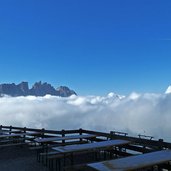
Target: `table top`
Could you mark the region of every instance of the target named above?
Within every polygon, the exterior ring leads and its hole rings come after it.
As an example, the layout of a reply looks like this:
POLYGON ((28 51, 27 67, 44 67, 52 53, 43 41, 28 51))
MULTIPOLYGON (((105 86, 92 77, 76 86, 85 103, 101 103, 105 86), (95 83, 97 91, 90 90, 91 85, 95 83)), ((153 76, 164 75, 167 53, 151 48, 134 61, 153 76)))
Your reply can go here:
POLYGON ((75 145, 61 146, 52 148, 52 149, 57 151, 61 153, 67 153, 80 151, 89 150, 93 150, 103 148, 110 148, 110 147, 122 145, 130 143, 130 141, 122 140, 105 140, 107 141, 98 142, 83 144, 75 145))
POLYGON ((161 150, 163 151, 152 152, 144 154, 142 154, 134 156, 127 157, 118 159, 105 161, 103 162, 92 163, 87 165, 87 166, 95 169, 98 171, 114 171, 112 170, 121 171, 126 171, 130 170, 139 169, 152 166, 157 164, 161 164, 166 162, 171 161, 171 150, 161 150))
POLYGON ((87 134, 89 135, 75 135, 71 136, 57 137, 42 138, 37 138, 33 140, 36 142, 41 143, 45 143, 54 141, 69 140, 78 139, 82 139, 95 138, 96 136, 97 135, 93 135, 87 134))

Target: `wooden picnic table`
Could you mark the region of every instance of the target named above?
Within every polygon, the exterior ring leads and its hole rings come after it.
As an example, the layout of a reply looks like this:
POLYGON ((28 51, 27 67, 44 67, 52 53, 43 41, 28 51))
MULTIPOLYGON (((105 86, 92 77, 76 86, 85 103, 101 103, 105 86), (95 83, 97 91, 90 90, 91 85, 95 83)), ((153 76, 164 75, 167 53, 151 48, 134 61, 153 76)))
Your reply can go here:
POLYGON ((134 156, 127 157, 119 159, 111 160, 100 162, 95 163, 87 164, 88 167, 95 169, 98 171, 115 171, 113 170, 120 171, 125 171, 139 169, 155 166, 154 165, 162 164, 171 161, 171 150, 160 150, 162 151, 152 152, 148 153, 134 156))
POLYGON ((1 134, 0 137, 0 147, 16 146, 21 145, 29 144, 30 142, 31 141, 32 141, 34 137, 32 136, 37 136, 42 134, 38 132, 23 132, 21 133, 17 133, 5 134, 1 134))
MULTIPOLYGON (((95 153, 100 150, 107 150, 111 149, 116 146, 120 146, 123 145, 128 144, 131 142, 126 140, 122 140, 118 139, 120 140, 107 140, 99 142, 88 143, 84 144, 73 145, 63 146, 53 147, 52 149, 55 151, 47 153, 47 157, 53 164, 53 160, 56 159, 56 161, 58 164, 58 169, 56 167, 56 171, 57 170, 61 168, 61 160, 63 157, 64 161, 64 166, 65 168, 65 163, 66 157, 71 157, 71 165, 75 164, 74 163, 74 156, 78 154, 84 153, 95 152, 95 153)), ((96 158, 96 153, 95 156, 96 158)))

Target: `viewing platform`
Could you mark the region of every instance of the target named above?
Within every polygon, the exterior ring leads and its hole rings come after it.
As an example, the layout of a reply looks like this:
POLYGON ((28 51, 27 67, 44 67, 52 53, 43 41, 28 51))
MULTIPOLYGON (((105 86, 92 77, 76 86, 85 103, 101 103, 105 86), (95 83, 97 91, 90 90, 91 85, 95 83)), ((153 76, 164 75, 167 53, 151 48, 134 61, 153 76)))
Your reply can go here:
POLYGON ((171 170, 171 143, 165 142, 162 139, 156 140, 151 136, 143 135, 139 135, 136 137, 129 136, 128 133, 112 131, 108 133, 88 130, 81 129, 73 130, 51 130, 30 128, 22 127, 4 126, 0 125, 0 151, 1 149, 0 161, 1 171, 8 171, 59 171, 112 171, 145 170, 171 170))

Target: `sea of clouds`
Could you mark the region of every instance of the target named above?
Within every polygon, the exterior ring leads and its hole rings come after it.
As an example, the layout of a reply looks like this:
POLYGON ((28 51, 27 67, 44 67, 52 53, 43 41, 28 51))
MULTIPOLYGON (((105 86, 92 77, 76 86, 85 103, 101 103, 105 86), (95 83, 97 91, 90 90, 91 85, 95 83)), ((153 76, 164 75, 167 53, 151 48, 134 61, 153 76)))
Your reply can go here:
POLYGON ((64 129, 79 129, 77 128, 89 129, 108 132, 111 131, 120 131, 127 132, 131 135, 136 135, 140 134, 151 135, 156 138, 163 138, 168 141, 171 141, 171 93, 163 94, 154 94, 150 93, 144 94, 131 93, 130 95, 126 96, 119 96, 113 93, 111 93, 106 96, 73 96, 65 98, 47 95, 43 97, 36 97, 32 96, 22 97, 11 97, 5 96, 0 98, 0 125, 7 125, 38 128, 55 129, 59 130, 64 129))

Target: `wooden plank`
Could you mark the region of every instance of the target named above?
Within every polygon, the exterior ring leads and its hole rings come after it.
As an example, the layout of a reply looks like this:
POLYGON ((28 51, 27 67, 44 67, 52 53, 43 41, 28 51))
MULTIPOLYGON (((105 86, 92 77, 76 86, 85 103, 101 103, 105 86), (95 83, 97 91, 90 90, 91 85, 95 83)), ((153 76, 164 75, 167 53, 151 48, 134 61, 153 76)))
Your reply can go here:
POLYGON ((78 139, 83 139, 94 138, 97 136, 95 135, 74 135, 72 136, 58 137, 42 138, 36 138, 34 141, 38 143, 45 143, 53 141, 69 140, 78 139))
POLYGON ((153 152, 139 155, 135 156, 127 157, 119 159, 105 161, 103 162, 99 162, 95 163, 87 164, 88 167, 95 169, 99 171, 109 171, 118 170, 126 171, 131 170, 140 169, 153 166, 159 164, 165 163, 171 161, 171 150, 163 150, 161 151, 153 152))
POLYGON ((98 142, 85 144, 75 145, 63 146, 52 148, 52 149, 62 153, 67 153, 80 151, 89 150, 101 149, 104 148, 104 149, 109 148, 114 146, 125 145, 123 144, 128 144, 131 142, 124 140, 110 140, 106 141, 98 142))
POLYGON ((32 138, 25 138, 21 137, 23 138, 18 137, 20 138, 17 138, 13 137, 15 138, 11 137, 13 138, 2 140, 0 141, 0 145, 6 143, 19 142, 28 140, 31 141, 34 139, 32 138))
POLYGON ((11 130, 13 131, 7 130, 0 130, 0 134, 4 135, 3 134, 18 133, 22 133, 22 131, 17 130, 19 131, 15 130, 11 130))
POLYGON ((12 134, 0 135, 0 138, 4 138, 13 137, 28 136, 40 135, 40 133, 38 132, 27 132, 29 133, 24 133, 12 134))
MULTIPOLYGON (((31 131, 40 132, 40 134, 43 130, 43 133, 58 134, 62 134, 62 131, 51 130, 39 129, 31 128, 19 127, 5 126, 1 125, 1 130, 2 128, 9 129, 16 129, 20 130, 31 131)), ((80 133, 80 129, 78 130, 64 130, 65 134, 69 134, 80 133)))

